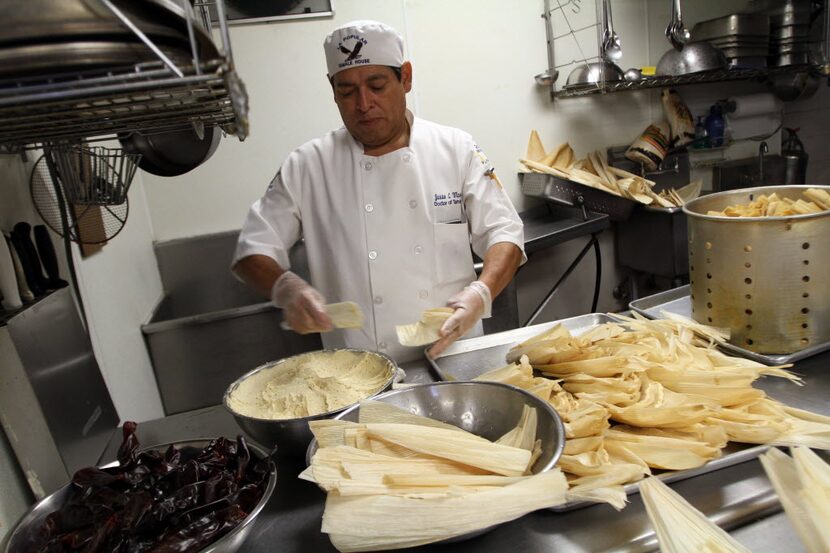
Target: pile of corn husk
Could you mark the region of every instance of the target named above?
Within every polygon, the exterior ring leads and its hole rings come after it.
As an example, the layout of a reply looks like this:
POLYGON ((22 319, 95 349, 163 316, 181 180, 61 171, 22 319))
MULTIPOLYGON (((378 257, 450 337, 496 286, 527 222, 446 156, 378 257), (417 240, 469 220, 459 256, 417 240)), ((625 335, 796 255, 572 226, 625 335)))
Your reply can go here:
POLYGON ((622 509, 626 496, 623 486, 651 474, 653 470, 682 470, 698 467, 720 456, 728 442, 790 446, 802 445, 830 450, 830 418, 790 407, 770 398, 751 384, 761 376, 780 377, 800 385, 800 379, 785 369, 791 365, 771 367, 746 359, 727 356, 714 346, 729 337, 728 331, 705 326, 675 314, 664 313, 661 320, 615 316, 620 322, 600 325, 577 337, 560 324, 514 347, 507 356, 511 364, 479 376, 476 380, 496 381, 518 386, 551 403, 563 419, 568 440, 558 466, 566 473, 570 485, 569 498, 604 501, 622 509))
POLYGON ((721 211, 710 210, 707 215, 734 217, 790 216, 815 213, 830 210, 830 194, 824 190, 815 188, 809 188, 802 193, 808 200, 800 199, 794 200, 785 197, 781 197, 776 193, 760 196, 746 204, 741 204, 730 206, 721 211))
POLYGON ((825 553, 830 550, 830 527, 826 524, 830 518, 830 466, 807 447, 796 447, 791 449, 792 458, 774 447, 762 455, 760 460, 772 484, 791 523, 808 553, 825 553))
POLYGON ((536 439, 537 422, 535 409, 525 408, 515 427, 494 443, 449 424, 412 414, 378 401, 363 401, 360 406, 358 423, 336 420, 317 420, 309 423, 319 448, 300 478, 314 482, 328 493, 321 531, 328 533, 333 544, 340 551, 370 551, 412 547, 464 535, 515 519, 535 510, 556 506, 566 502, 567 481, 560 469, 533 475, 531 469, 541 453, 541 442, 536 439))
POLYGON ((599 151, 590 152, 585 158, 577 159, 571 146, 566 142, 546 153, 537 131, 531 131, 526 157, 519 160, 529 171, 549 174, 598 189, 604 192, 651 206, 667 208, 678 207, 700 195, 701 182, 696 181, 678 190, 667 189, 657 193, 652 190, 655 182, 637 175, 609 165, 603 153, 599 151))
POLYGON ((712 522, 702 513, 657 478, 651 477, 642 481, 639 486, 640 492, 649 517, 657 535, 662 553, 750 553, 750 550, 743 546, 722 529, 712 522))

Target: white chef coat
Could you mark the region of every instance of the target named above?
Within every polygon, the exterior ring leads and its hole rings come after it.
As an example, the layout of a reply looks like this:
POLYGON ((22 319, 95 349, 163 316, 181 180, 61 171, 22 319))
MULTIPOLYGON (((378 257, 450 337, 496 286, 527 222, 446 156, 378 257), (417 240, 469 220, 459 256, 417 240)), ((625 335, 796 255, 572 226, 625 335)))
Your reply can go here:
POLYGON ((255 253, 273 258, 282 268, 290 268, 288 250, 302 237, 305 241, 312 285, 326 298, 326 302, 355 301, 366 315, 363 329, 338 329, 321 335, 326 348, 353 347, 386 353, 400 363, 420 357, 424 348, 408 348, 398 344, 394 326, 416 322, 426 308, 445 306, 446 300, 476 278, 471 249, 482 258, 489 247, 499 242, 513 242, 523 251, 523 225, 507 195, 494 178, 492 165, 468 133, 418 118, 407 112, 411 127, 409 146, 380 156, 366 156, 361 146, 344 127, 307 143, 290 154, 262 197, 252 205, 242 229, 232 263, 255 253))

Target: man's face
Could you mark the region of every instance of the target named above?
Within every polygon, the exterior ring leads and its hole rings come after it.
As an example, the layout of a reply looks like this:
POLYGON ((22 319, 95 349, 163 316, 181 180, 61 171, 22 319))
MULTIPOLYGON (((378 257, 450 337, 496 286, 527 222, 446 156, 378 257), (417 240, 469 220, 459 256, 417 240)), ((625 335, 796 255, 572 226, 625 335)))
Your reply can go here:
POLYGON ((405 94, 411 90, 412 68, 407 61, 401 68, 401 79, 399 80, 391 68, 384 66, 368 66, 351 68, 340 72, 335 75, 332 83, 335 101, 345 125, 354 138, 363 144, 367 150, 380 148, 396 139, 406 128, 405 114, 406 110, 405 94))

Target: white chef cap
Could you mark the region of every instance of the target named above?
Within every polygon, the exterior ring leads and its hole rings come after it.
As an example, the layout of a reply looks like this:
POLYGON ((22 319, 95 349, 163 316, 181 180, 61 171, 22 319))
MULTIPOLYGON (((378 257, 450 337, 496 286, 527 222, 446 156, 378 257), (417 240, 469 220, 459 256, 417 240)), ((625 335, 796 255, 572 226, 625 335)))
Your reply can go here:
POLYGON ((404 61, 402 36, 394 29, 380 22, 367 20, 349 22, 340 27, 327 36, 324 42, 324 47, 329 79, 342 70, 363 65, 380 65, 396 67, 402 66, 404 61))

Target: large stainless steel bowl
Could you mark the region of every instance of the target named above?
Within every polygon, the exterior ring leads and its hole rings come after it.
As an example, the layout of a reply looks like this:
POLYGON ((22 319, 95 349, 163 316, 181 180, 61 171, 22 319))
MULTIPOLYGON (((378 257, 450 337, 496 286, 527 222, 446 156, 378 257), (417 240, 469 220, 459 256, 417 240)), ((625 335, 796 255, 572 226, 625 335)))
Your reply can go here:
POLYGON ((656 74, 660 76, 677 76, 721 69, 726 69, 728 62, 722 51, 708 42, 693 42, 685 45, 682 50, 670 49, 663 54, 656 67, 656 74))
MULTIPOLYGON (((494 441, 515 427, 519 421, 525 405, 536 409, 538 418, 536 439, 542 440, 542 454, 530 470, 536 474, 552 469, 561 455, 565 444, 565 429, 560 417, 549 403, 528 392, 513 386, 494 382, 462 382, 455 381, 422 384, 390 391, 372 399, 398 407, 406 411, 458 426, 464 430, 494 441)), ((444 540, 439 543, 452 543, 467 540, 493 530, 494 526, 444 540)), ((340 414, 335 419, 357 422, 359 417, 359 403, 340 414)), ((310 465, 313 456, 317 449, 316 440, 312 440, 306 453, 306 463, 310 465)))
MULTIPOLYGON (((542 454, 531 469, 534 474, 549 470, 556 464, 563 450, 565 442, 565 430, 560 417, 549 403, 517 387, 495 382, 456 382, 429 383, 393 390, 377 396, 373 399, 398 407, 409 412, 452 424, 472 433, 494 441, 515 427, 519 420, 525 405, 536 409, 538 418, 536 438, 542 440, 542 454)), ((359 415, 359 403, 333 418, 357 422, 359 415)), ((316 440, 312 440, 305 457, 308 465, 317 448, 316 440)))
POLYGON ((604 80, 606 82, 616 82, 624 80, 624 73, 622 69, 612 62, 604 60, 603 61, 579 64, 572 70, 567 79, 565 88, 579 88, 596 86, 604 80))
POLYGON ((708 215, 708 211, 720 211, 731 205, 748 203, 762 194, 776 194, 796 200, 803 197, 801 192, 809 188, 821 188, 830 192, 830 186, 811 185, 791 186, 772 186, 735 190, 703 196, 685 205, 683 211, 687 214, 691 294, 694 319, 702 323, 731 329, 730 343, 757 353, 776 354, 791 353, 830 341, 830 211, 812 214, 781 217, 732 217, 708 215))
MULTIPOLYGON (((36 503, 20 520, 7 541, 5 553, 23 553, 28 552, 36 534, 49 514, 60 509, 70 498, 73 492, 71 482, 36 503)), ((202 549, 197 553, 232 553, 238 551, 241 545, 250 531, 252 524, 272 495, 276 485, 277 473, 275 464, 271 461, 268 481, 262 497, 255 507, 239 525, 216 541, 202 549)), ((205 448, 211 440, 203 439, 160 444, 141 448, 142 451, 153 450, 165 450, 171 445, 178 447, 189 447, 205 448)), ((248 443, 249 450, 261 458, 267 458, 269 454, 256 444, 248 443)), ((103 466, 101 468, 117 466, 117 461, 103 466)))
POLYGON ((298 457, 302 458, 313 436, 308 426, 309 421, 333 417, 354 405, 352 404, 320 414, 292 419, 269 419, 252 417, 234 411, 229 405, 229 397, 242 382, 251 376, 263 370, 298 360, 307 355, 340 351, 353 351, 359 353, 367 353, 377 357, 388 369, 389 375, 382 387, 367 397, 371 397, 389 389, 394 382, 403 380, 404 373, 390 357, 379 353, 347 348, 338 350, 323 350, 296 355, 259 366, 242 376, 229 386, 223 397, 223 405, 234 417, 238 425, 253 439, 260 444, 267 447, 277 447, 279 455, 298 457))

